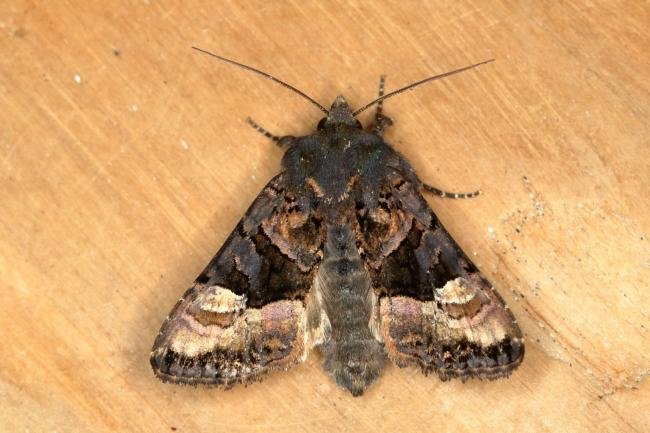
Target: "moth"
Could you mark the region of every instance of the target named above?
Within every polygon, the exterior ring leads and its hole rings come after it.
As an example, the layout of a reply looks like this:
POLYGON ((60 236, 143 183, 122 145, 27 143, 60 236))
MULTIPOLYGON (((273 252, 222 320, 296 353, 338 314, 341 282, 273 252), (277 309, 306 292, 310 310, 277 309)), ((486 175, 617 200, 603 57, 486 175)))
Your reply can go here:
POLYGON ((168 315, 154 343, 150 360, 156 376, 169 383, 214 385, 225 388, 256 381, 271 370, 285 370, 305 360, 312 347, 322 350, 325 370, 355 397, 361 395, 380 375, 388 359, 400 367, 419 366, 424 373, 435 372, 443 381, 452 378, 494 379, 507 376, 523 361, 524 343, 520 327, 500 296, 451 237, 423 198, 424 191, 451 198, 468 198, 479 194, 447 193, 422 182, 406 159, 381 137, 392 121, 382 113, 382 100, 421 84, 473 68, 487 61, 423 80, 384 95, 384 79, 380 80, 379 98, 353 112, 343 96, 337 96, 329 111, 301 91, 261 71, 196 48, 219 59, 263 75, 302 95, 325 113, 312 135, 276 137, 249 119, 250 124, 285 148, 281 172, 269 181, 223 245, 168 315), (373 125, 365 131, 355 116, 375 104, 377 108, 373 125))

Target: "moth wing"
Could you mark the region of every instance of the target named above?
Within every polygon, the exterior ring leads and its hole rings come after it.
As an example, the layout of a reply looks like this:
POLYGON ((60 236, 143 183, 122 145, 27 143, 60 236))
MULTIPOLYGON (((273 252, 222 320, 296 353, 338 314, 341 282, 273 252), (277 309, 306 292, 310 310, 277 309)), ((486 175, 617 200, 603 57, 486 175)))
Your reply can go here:
POLYGON ((375 228, 374 247, 365 246, 364 251, 371 251, 366 258, 375 290, 379 298, 379 327, 389 358, 400 366, 418 364, 425 372, 434 371, 443 379, 476 377, 491 379, 509 375, 522 361, 524 353, 522 333, 507 305, 447 232, 421 195, 419 181, 393 174, 380 195, 378 208, 383 208, 390 219, 383 218, 384 228, 380 227, 381 217, 364 216, 370 220, 361 223, 375 228))
POLYGON ((282 174, 274 178, 257 197, 235 229, 204 270, 178 302, 165 320, 154 343, 150 360, 155 374, 162 380, 176 383, 220 385, 226 387, 255 380, 269 370, 286 369, 304 359, 311 347, 305 304, 313 278, 312 274, 322 240, 319 225, 313 223, 310 212, 300 209, 287 192, 282 174), (312 239, 312 243, 296 243, 291 240, 300 235, 312 239))

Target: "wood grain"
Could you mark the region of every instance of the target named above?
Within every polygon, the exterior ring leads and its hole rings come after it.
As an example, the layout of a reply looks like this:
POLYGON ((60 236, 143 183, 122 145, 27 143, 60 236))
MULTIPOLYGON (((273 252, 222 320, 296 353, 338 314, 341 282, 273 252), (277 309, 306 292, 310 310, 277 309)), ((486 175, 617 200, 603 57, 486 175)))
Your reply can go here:
POLYGON ((51 2, 5 1, 0 6, 0 261, 0 431, 229 431, 370 431, 639 432, 650 430, 649 250, 650 116, 650 8, 647 2, 479 2, 294 2, 276 6, 266 2, 55 1, 51 2), (511 379, 494 382, 443 382, 414 370, 391 367, 363 398, 353 398, 325 376, 317 352, 301 367, 269 376, 264 382, 227 391, 162 384, 153 377, 147 358, 158 327, 172 305, 212 256, 266 181, 278 170, 282 152, 244 123, 248 114, 275 133, 299 135, 313 129, 321 114, 306 102, 274 84, 189 50, 194 44, 274 73, 327 105, 340 92, 356 107, 374 98, 378 75, 386 73, 388 90, 434 74, 493 57, 497 62, 387 101, 384 111, 396 121, 386 138, 410 159, 422 179, 450 191, 483 188, 485 195, 465 202, 430 198, 431 205, 451 233, 497 287, 518 318, 527 339, 527 358, 511 379))

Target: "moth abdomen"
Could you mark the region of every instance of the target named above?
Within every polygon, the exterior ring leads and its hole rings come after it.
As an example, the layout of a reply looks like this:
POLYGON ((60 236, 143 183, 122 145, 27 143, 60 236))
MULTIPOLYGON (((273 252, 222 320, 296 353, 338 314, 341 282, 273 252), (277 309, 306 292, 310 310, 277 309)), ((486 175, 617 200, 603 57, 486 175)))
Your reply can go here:
POLYGON ((385 357, 382 345, 373 338, 360 339, 352 337, 341 340, 332 340, 324 346, 322 350, 325 356, 324 368, 332 374, 338 384, 346 388, 355 396, 361 395, 381 374, 385 361, 385 357))
POLYGON ((323 260, 318 271, 316 287, 322 300, 322 308, 327 315, 331 328, 330 338, 322 348, 325 359, 325 369, 331 373, 339 384, 347 388, 354 395, 359 395, 380 375, 384 362, 383 346, 375 339, 370 327, 374 305, 370 279, 359 254, 351 228, 346 225, 328 227, 323 260))

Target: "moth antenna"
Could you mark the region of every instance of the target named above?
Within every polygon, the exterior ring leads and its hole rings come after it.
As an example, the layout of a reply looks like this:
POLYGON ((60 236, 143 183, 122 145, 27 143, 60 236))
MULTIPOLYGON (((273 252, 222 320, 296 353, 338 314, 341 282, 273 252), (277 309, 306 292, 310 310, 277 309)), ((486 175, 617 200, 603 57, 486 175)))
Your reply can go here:
POLYGON ((296 88, 285 82, 267 73, 252 67, 229 59, 194 46, 190 48, 211 56, 220 60, 253 72, 269 79, 281 85, 308 100, 326 114, 330 114, 328 110, 312 98, 296 88))
POLYGON ((352 115, 356 117, 359 114, 374 105, 389 98, 405 91, 410 90, 422 84, 456 74, 494 61, 496 59, 490 59, 485 61, 461 68, 449 72, 426 78, 381 96, 362 107, 353 112, 352 115))

